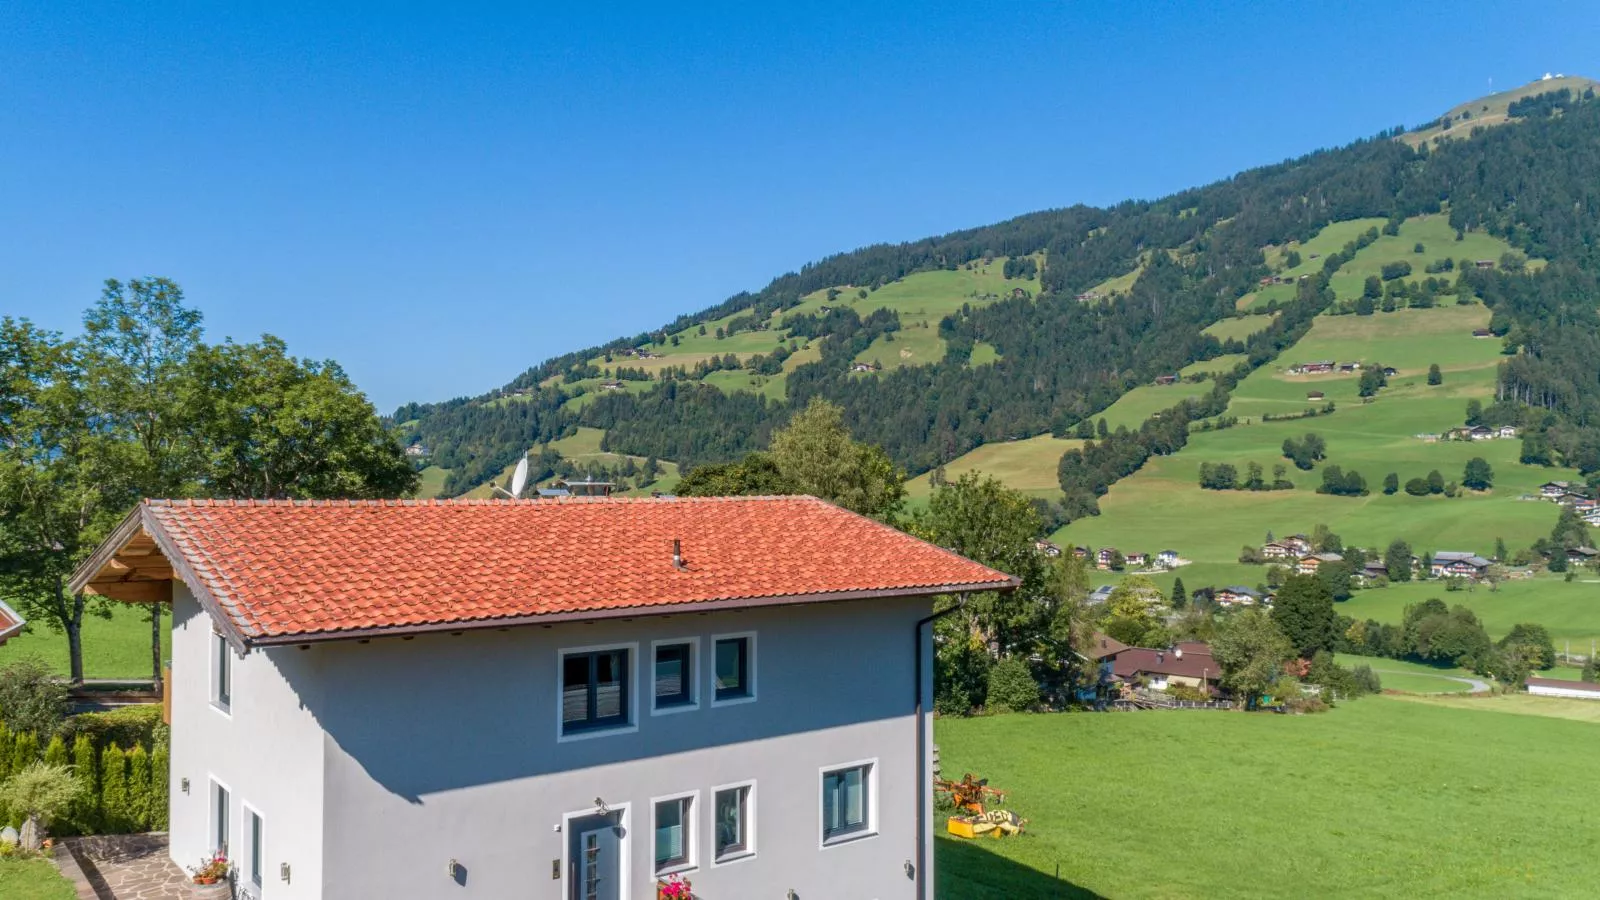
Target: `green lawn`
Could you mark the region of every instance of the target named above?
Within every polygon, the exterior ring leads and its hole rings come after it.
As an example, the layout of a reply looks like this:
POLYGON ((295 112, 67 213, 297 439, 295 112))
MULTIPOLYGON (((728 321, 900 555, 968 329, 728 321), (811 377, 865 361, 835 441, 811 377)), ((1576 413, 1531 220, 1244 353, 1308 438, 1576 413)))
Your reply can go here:
POLYGON ((431 465, 421 470, 419 485, 415 497, 426 499, 438 497, 443 489, 445 481, 450 474, 450 470, 431 465))
POLYGON ((1486 629, 1493 637, 1503 635, 1518 623, 1532 622, 1544 625, 1556 641, 1558 652, 1565 652, 1569 640, 1573 654, 1588 655, 1592 641, 1600 642, 1600 580, 1588 574, 1569 583, 1556 576, 1506 582, 1493 592, 1481 586, 1471 591, 1447 591, 1442 583, 1435 581, 1392 585, 1386 588, 1355 592, 1354 598, 1336 605, 1339 613, 1357 618, 1400 623, 1405 606, 1435 597, 1450 605, 1462 604, 1470 608, 1483 620, 1486 629))
MULTIPOLYGON (((1066 450, 1080 446, 1082 441, 1074 439, 1059 439, 1046 434, 1023 440, 985 444, 945 465, 946 480, 953 481, 965 473, 975 471, 994 476, 1013 488, 1039 497, 1054 497, 1060 493, 1057 471, 1060 458, 1066 450)), ((925 473, 906 482, 908 498, 915 500, 926 498, 931 491, 930 483, 931 473, 925 473)))
POLYGON ((1202 333, 1216 337, 1219 341, 1225 341, 1231 338, 1243 341, 1251 335, 1267 328, 1278 317, 1276 313, 1270 315, 1254 315, 1242 316, 1220 320, 1202 330, 1202 333))
POLYGON ((51 861, 41 858, 26 859, 0 858, 0 896, 8 900, 74 900, 78 896, 75 888, 60 873, 51 861))
POLYGON ((938 896, 950 900, 995 896, 1022 900, 1079 896, 1130 898, 1300 897, 1538 897, 1587 895, 1600 870, 1592 798, 1581 786, 1600 776, 1599 732, 1593 724, 1544 716, 1495 715, 1467 700, 1383 696, 1347 703, 1327 714, 1302 717, 1216 712, 1019 715, 937 721, 935 729, 945 773, 975 772, 1009 793, 1006 807, 1031 821, 1024 836, 995 841, 942 838, 936 844, 938 896))
MULTIPOLYGON (((111 618, 107 619, 86 615, 82 631, 85 676, 91 678, 151 678, 150 636, 148 614, 144 606, 110 602, 111 618)), ((29 623, 27 632, 11 639, 0 647, 0 667, 13 659, 36 656, 64 675, 70 672, 68 647, 65 636, 51 630, 42 620, 29 623)), ((170 658, 170 617, 164 617, 163 660, 170 658)))

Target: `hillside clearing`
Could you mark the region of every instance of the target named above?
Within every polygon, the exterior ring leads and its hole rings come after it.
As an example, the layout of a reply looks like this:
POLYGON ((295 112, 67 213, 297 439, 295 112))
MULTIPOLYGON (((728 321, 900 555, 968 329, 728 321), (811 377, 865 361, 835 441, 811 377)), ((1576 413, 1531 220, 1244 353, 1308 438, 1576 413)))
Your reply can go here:
MULTIPOLYGON (((1038 496, 1056 496, 1060 491, 1057 474, 1060 457, 1067 450, 1082 445, 1080 440, 1055 438, 1048 433, 1024 440, 984 444, 946 464, 945 475, 947 480, 954 481, 964 474, 975 471, 994 476, 1013 488, 1038 496)), ((924 500, 931 492, 931 471, 909 480, 906 485, 909 500, 924 500)))

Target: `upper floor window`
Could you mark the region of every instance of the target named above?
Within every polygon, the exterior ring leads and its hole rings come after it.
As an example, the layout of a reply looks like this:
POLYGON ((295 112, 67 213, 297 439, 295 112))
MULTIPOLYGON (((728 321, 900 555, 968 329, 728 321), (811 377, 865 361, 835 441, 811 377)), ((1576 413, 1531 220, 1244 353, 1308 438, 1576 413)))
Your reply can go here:
POLYGON ((715 686, 714 703, 738 702, 754 699, 756 695, 755 684, 755 637, 753 633, 719 636, 714 639, 715 686))
POLYGON ((658 712, 691 709, 697 705, 695 687, 695 643, 691 640, 657 641, 653 646, 654 659, 653 664, 653 710, 658 712))
POLYGON ((561 660, 561 727, 563 735, 598 729, 622 727, 631 724, 631 700, 629 687, 630 649, 625 646, 600 649, 562 652, 561 660))
POLYGON ((212 632, 212 703, 220 709, 227 711, 231 709, 231 690, 232 686, 231 671, 232 654, 226 638, 219 632, 212 632))

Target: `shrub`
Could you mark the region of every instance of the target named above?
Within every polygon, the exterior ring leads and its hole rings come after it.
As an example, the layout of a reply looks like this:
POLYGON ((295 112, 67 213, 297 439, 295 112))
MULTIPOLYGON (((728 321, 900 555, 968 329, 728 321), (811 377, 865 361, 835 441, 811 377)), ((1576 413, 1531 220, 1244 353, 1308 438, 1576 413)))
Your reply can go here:
POLYGON ((166 742, 164 742, 156 745, 151 755, 151 781, 152 803, 150 829, 158 831, 166 831, 168 827, 169 787, 170 782, 169 769, 169 755, 166 742))
POLYGON ((1592 654, 1586 661, 1582 669, 1580 677, 1582 682, 1589 683, 1595 683, 1600 682, 1600 671, 1597 671, 1597 664, 1594 656, 1592 654))
MULTIPOLYGON (((0 802, 35 825, 35 840, 50 823, 68 810, 77 798, 81 787, 65 766, 51 766, 35 762, 0 784, 0 802)), ((36 845, 23 848, 32 851, 39 849, 36 845)))
POLYGON ((43 760, 46 765, 65 767, 69 764, 68 754, 65 742, 60 735, 55 735, 51 739, 44 753, 43 760))
POLYGON ((1013 657, 1001 661, 989 671, 987 698, 988 709, 995 712, 1024 711, 1031 709, 1038 704, 1040 695, 1038 685, 1024 660, 1013 657))
POLYGON ((1366 664, 1360 664, 1350 670, 1352 684, 1363 694, 1374 694, 1382 692, 1382 685, 1379 675, 1366 664))
POLYGON ((44 735, 52 735, 67 713, 67 686, 56 680, 53 671, 39 659, 30 657, 17 661, 0 670, 0 717, 14 733, 29 732, 44 735))
POLYGON ((71 822, 74 829, 83 834, 95 833, 100 827, 99 801, 99 780, 97 776, 97 763, 94 745, 86 734, 79 734, 73 743, 73 773, 83 787, 84 791, 71 813, 71 822))
POLYGON ((102 747, 113 743, 123 747, 132 747, 141 743, 151 747, 161 742, 161 734, 166 728, 161 721, 162 710, 159 704, 144 704, 106 711, 76 715, 64 723, 61 730, 66 740, 73 741, 80 735, 87 735, 95 746, 102 747))
POLYGON ((14 741, 11 768, 11 774, 17 774, 40 760, 40 749, 38 739, 32 732, 17 735, 14 741))
POLYGON ((128 810, 129 824, 133 830, 144 831, 149 829, 155 801, 153 793, 151 761, 148 753, 142 744, 138 744, 127 754, 128 770, 128 791, 129 795, 128 810))
POLYGON ((1179 683, 1170 683, 1165 693, 1177 700, 1192 702, 1203 702, 1211 699, 1207 692, 1198 687, 1179 683))
POLYGON ((102 824, 105 830, 112 833, 123 833, 129 829, 129 797, 127 779, 126 754, 113 743, 102 751, 100 761, 102 824))

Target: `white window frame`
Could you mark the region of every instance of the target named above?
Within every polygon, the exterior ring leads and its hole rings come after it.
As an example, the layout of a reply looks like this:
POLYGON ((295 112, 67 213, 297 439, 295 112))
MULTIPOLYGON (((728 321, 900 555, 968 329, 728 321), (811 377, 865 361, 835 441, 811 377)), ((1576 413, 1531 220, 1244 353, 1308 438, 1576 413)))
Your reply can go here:
POLYGON ((210 679, 209 684, 209 706, 228 719, 232 719, 232 700, 236 686, 236 672, 233 662, 232 648, 220 629, 214 626, 208 641, 210 679), (227 699, 222 698, 222 682, 225 676, 227 685, 227 699))
POLYGON ((239 866, 240 874, 238 880, 246 896, 259 898, 264 891, 268 870, 264 860, 266 847, 265 836, 265 816, 253 805, 242 800, 240 804, 242 812, 241 819, 243 844, 250 859, 246 860, 239 856, 243 864, 239 866), (262 858, 258 861, 249 830, 250 819, 252 815, 261 823, 262 841, 262 858), (261 882, 257 883, 252 880, 250 869, 253 864, 261 869, 261 882))
POLYGON ((879 762, 876 757, 818 767, 818 808, 817 831, 820 849, 827 849, 877 837, 879 833, 879 762), (863 782, 866 793, 866 823, 862 830, 830 838, 825 835, 825 800, 822 787, 824 778, 830 773, 866 766, 866 777, 863 782))
POLYGON ((639 728, 639 714, 640 646, 638 642, 628 642, 577 647, 565 647, 557 650, 554 682, 555 718, 557 742, 564 743, 637 732, 639 728), (609 727, 580 729, 572 733, 566 733, 564 717, 564 662, 568 655, 586 654, 617 650, 627 651, 629 670, 627 684, 626 724, 609 727))
POLYGON ((757 783, 754 779, 711 787, 709 795, 711 800, 708 804, 709 829, 707 833, 710 837, 709 848, 710 863, 712 868, 730 865, 756 858, 758 850, 756 821, 757 783), (719 792, 746 788, 745 830, 746 834, 745 849, 720 856, 716 853, 716 797, 719 792))
POLYGON ((650 864, 655 878, 695 871, 698 867, 699 838, 696 821, 699 816, 699 790, 692 790, 650 798, 650 808, 651 824, 649 833, 651 840, 650 864), (689 800, 687 813, 682 820, 685 845, 685 862, 655 869, 655 844, 657 837, 657 809, 659 804, 689 800))
POLYGON ((701 653, 700 638, 696 636, 670 639, 653 640, 650 645, 650 714, 654 716, 696 711, 701 708, 702 692, 700 681, 700 663, 701 653), (658 706, 655 691, 655 663, 656 651, 660 646, 688 645, 690 649, 689 656, 689 669, 686 678, 691 696, 690 702, 662 707, 658 706))
POLYGON ((213 774, 208 772, 209 789, 207 796, 208 809, 207 820, 209 826, 206 843, 209 853, 213 854, 219 849, 225 849, 230 861, 234 859, 232 843, 233 832, 231 819, 237 798, 231 787, 213 774), (227 793, 229 802, 225 818, 229 820, 224 825, 228 839, 226 848, 218 848, 216 841, 219 830, 218 801, 217 792, 219 788, 227 793))
MULTIPOLYGON (((621 813, 619 818, 622 834, 620 838, 620 900, 630 900, 632 893, 631 874, 632 852, 631 803, 621 802, 613 806, 607 805, 608 812, 621 813)), ((562 898, 570 896, 571 886, 570 879, 573 863, 570 851, 570 841, 565 838, 571 833, 571 820, 597 815, 597 808, 591 807, 586 809, 564 813, 561 820, 562 848, 561 860, 562 872, 560 881, 562 898)))
POLYGON ((757 635, 755 631, 711 635, 711 659, 706 667, 709 673, 708 686, 709 690, 708 697, 712 708, 755 702, 757 698, 759 657, 757 635), (747 657, 746 674, 748 682, 747 693, 743 696, 718 699, 716 695, 716 649, 718 640, 746 639, 747 657))

